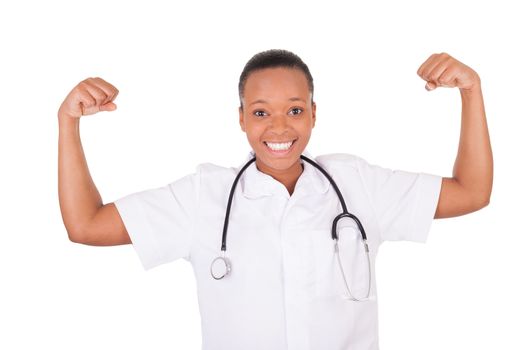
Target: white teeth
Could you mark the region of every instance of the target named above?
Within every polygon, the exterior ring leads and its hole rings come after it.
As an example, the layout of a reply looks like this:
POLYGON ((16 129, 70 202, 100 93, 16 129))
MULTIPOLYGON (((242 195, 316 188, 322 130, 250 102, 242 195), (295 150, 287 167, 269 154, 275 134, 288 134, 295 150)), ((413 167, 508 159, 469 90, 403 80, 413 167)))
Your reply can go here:
POLYGON ((293 142, 294 141, 289 141, 291 142, 281 143, 275 143, 265 142, 266 145, 271 149, 275 151, 279 151, 286 150, 290 148, 293 142))

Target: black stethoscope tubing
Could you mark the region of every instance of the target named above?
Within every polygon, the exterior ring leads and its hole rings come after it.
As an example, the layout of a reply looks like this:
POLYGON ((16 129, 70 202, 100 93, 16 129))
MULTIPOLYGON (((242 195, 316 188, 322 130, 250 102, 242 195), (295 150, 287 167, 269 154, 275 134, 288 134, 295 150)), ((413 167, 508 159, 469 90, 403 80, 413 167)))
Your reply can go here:
MULTIPOLYGON (((345 217, 352 218, 357 224, 364 242, 367 241, 366 233, 359 219, 353 214, 349 213, 344 199, 338 187, 332 177, 320 166, 315 162, 301 154, 300 158, 317 168, 328 180, 335 191, 341 204, 343 212, 334 218, 332 226, 331 235, 333 240, 338 240, 337 229, 337 224, 339 220, 345 217)), ((237 175, 232 185, 229 196, 227 206, 223 228, 222 238, 221 251, 225 252, 226 250, 227 232, 232 202, 236 186, 243 172, 256 160, 256 156, 255 156, 247 162, 241 169, 237 175)), ((368 252, 368 247, 366 244, 365 246, 368 252)))
MULTIPOLYGON (((368 300, 371 288, 371 265, 366 233, 359 219, 354 215, 348 212, 346 204, 342 195, 337 185, 330 175, 319 165, 302 154, 300 158, 317 168, 330 182, 338 197, 343 210, 343 212, 335 217, 332 225, 331 236, 335 243, 334 248, 339 266, 341 270, 342 278, 349 296, 344 296, 345 299, 356 301, 361 301, 368 300), (339 252, 337 229, 337 222, 344 217, 348 217, 354 220, 360 231, 366 255, 368 267, 368 290, 365 298, 358 299, 352 294, 344 271, 339 252)), ((232 185, 229 196, 226 211, 223 229, 221 249, 222 255, 215 258, 212 262, 210 268, 210 273, 215 280, 220 280, 231 273, 231 261, 226 255, 226 247, 227 231, 234 192, 241 175, 256 159, 254 155, 241 169, 237 175, 232 185), (220 275, 216 275, 213 270, 213 266, 218 260, 223 262, 225 271, 220 275)))

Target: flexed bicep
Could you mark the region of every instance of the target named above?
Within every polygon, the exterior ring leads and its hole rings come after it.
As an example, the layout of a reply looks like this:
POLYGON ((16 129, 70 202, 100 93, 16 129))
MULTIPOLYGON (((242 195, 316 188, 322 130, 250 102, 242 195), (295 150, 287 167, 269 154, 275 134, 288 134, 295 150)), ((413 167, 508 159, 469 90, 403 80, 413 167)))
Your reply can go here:
POLYGON ((122 219, 114 203, 107 203, 98 209, 95 216, 82 228, 78 237, 72 239, 73 241, 87 245, 102 246, 107 246, 127 244, 132 243, 122 219))
POLYGON ((464 215, 478 210, 484 207, 488 204, 481 199, 482 197, 470 192, 455 179, 450 177, 443 177, 441 189, 438 203, 434 219, 452 217, 464 215))

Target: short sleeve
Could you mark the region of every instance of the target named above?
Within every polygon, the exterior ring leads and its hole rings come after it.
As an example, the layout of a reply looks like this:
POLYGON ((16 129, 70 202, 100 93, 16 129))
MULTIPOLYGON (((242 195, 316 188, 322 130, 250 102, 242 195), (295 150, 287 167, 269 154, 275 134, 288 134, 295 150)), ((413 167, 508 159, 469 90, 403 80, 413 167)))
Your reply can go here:
POLYGON ((199 186, 199 173, 197 172, 163 186, 134 193, 115 200, 114 203, 123 221, 131 240, 144 268, 148 269, 182 258, 189 260, 195 218, 197 210, 199 186))
POLYGON ((426 243, 431 224, 434 218, 441 189, 442 180, 441 176, 420 172, 411 172, 399 170, 394 170, 367 163, 364 159, 359 158, 359 171, 367 190, 377 217, 381 237, 381 241, 392 241, 405 240, 426 243))

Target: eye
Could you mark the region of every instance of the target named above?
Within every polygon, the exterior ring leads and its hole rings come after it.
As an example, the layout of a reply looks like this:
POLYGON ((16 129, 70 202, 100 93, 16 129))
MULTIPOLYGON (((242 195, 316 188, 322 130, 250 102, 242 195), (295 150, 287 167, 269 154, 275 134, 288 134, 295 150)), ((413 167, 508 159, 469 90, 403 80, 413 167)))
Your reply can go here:
POLYGON ((262 117, 266 115, 267 114, 263 111, 259 110, 256 111, 255 110, 253 114, 258 117, 262 117))
POLYGON ((301 108, 295 107, 291 109, 292 116, 293 115, 298 115, 304 111, 301 108))

